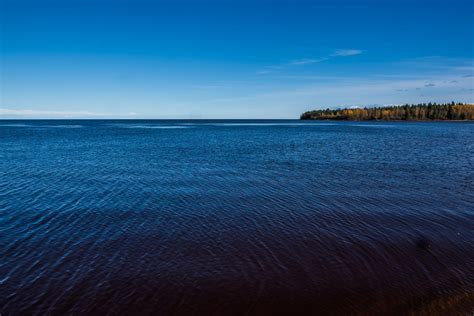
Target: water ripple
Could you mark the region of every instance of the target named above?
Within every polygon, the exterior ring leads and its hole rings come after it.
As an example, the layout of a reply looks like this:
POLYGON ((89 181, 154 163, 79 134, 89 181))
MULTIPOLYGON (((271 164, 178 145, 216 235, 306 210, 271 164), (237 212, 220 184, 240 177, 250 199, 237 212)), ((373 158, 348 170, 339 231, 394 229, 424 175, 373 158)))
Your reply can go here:
POLYGON ((310 123, 291 121, 38 121, 33 123, 0 121, 0 313, 7 315, 47 314, 280 314, 462 314, 470 309, 474 303, 473 210, 474 192, 472 124, 310 123))

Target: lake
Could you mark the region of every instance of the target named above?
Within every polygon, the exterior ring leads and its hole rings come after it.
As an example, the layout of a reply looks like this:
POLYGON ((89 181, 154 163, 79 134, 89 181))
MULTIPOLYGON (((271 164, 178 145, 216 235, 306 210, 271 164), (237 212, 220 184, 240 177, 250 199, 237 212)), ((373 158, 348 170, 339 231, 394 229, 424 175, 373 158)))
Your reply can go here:
POLYGON ((344 122, 273 120, 1 120, 0 128, 0 315, 126 314, 154 315, 355 314, 459 314, 473 312, 474 305, 474 123, 344 122))

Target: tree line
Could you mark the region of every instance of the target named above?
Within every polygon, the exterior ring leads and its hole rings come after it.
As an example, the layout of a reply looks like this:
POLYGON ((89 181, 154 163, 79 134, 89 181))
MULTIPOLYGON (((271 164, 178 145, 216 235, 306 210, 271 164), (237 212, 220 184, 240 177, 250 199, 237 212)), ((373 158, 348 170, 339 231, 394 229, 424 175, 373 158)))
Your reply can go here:
POLYGON ((451 102, 439 104, 435 103, 409 104, 395 106, 355 108, 329 109, 309 111, 302 114, 299 119, 306 120, 424 120, 474 120, 474 104, 467 104, 451 102))

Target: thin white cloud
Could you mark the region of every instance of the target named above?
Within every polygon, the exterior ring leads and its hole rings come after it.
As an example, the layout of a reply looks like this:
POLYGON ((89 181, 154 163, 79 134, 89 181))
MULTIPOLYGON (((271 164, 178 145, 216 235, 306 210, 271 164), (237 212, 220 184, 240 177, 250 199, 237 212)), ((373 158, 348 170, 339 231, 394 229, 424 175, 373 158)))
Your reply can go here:
POLYGON ((42 110, 22 109, 18 109, 0 108, 0 115, 19 116, 60 116, 64 117, 77 116, 100 116, 104 114, 89 112, 82 112, 60 111, 48 111, 42 110))
POLYGON ((285 65, 290 66, 296 66, 310 64, 321 62, 326 60, 329 58, 325 58, 313 59, 304 58, 302 59, 294 60, 285 65))
POLYGON ((392 65, 399 67, 410 67, 410 69, 418 69, 418 71, 422 70, 441 71, 455 71, 459 72, 461 77, 464 74, 474 73, 474 60, 467 58, 454 58, 439 56, 426 56, 422 57, 412 58, 394 62, 392 65))
POLYGON ((257 74, 263 75, 272 73, 276 70, 280 70, 289 67, 296 66, 300 66, 312 64, 322 62, 338 57, 342 57, 358 55, 363 53, 363 51, 358 49, 345 49, 343 50, 337 50, 332 54, 325 57, 317 58, 305 58, 293 60, 287 63, 279 65, 267 66, 262 70, 258 71, 257 70, 257 74))
POLYGON ((305 58, 293 60, 287 63, 279 65, 266 66, 265 68, 257 72, 257 74, 262 75, 273 73, 276 71, 281 70, 288 67, 297 66, 301 66, 322 62, 327 60, 329 58, 325 57, 324 58, 320 58, 316 59, 305 58))
MULTIPOLYGON (((434 77, 430 82, 435 85, 436 89, 427 89, 424 95, 419 94, 419 87, 426 85, 426 80, 418 79, 395 80, 389 79, 371 79, 364 77, 356 77, 335 81, 331 81, 315 84, 305 85, 286 90, 279 89, 258 94, 234 98, 209 100, 205 103, 214 102, 218 104, 245 104, 249 107, 256 105, 272 107, 273 110, 277 107, 285 108, 289 104, 295 104, 294 111, 297 107, 301 111, 308 109, 308 104, 315 103, 315 109, 317 105, 332 106, 338 106, 342 104, 356 104, 363 106, 370 104, 399 104, 423 102, 445 102, 456 101, 470 103, 472 98, 468 90, 459 90, 448 82, 455 79, 455 75, 434 77)), ((467 79, 461 83, 465 89, 469 87, 467 79)))
POLYGON ((363 53, 363 51, 358 49, 338 49, 340 50, 336 50, 333 54, 330 55, 333 57, 342 57, 358 55, 363 53))
POLYGON ((23 109, 0 108, 0 116, 17 117, 32 117, 36 118, 43 117, 62 118, 85 117, 97 117, 120 116, 135 116, 139 114, 133 112, 123 115, 114 115, 103 113, 92 112, 82 111, 53 111, 45 110, 23 109))

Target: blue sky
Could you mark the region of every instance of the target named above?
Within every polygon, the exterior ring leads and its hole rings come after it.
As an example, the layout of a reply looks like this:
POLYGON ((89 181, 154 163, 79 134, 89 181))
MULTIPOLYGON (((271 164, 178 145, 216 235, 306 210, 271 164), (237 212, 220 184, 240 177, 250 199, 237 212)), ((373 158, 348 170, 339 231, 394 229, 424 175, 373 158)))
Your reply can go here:
POLYGON ((76 0, 50 1, 0 0, 0 117, 58 118, 62 117, 119 118, 297 118, 301 112, 315 108, 451 101, 474 102, 474 5, 472 1, 403 1, 213 1, 82 1, 76 0))

